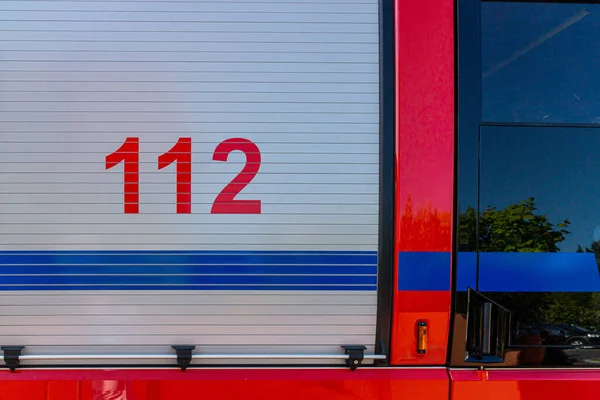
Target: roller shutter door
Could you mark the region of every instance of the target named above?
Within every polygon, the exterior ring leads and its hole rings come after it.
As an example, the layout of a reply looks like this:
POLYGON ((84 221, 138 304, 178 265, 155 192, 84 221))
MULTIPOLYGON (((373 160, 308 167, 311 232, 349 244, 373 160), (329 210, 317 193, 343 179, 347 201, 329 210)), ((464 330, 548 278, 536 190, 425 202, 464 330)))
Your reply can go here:
POLYGON ((0 345, 26 345, 26 354, 152 354, 168 352, 171 345, 192 344, 205 354, 341 354, 340 344, 365 344, 372 354, 376 327, 379 153, 378 5, 376 0, 280 1, 3 1, 0 73, 0 345))

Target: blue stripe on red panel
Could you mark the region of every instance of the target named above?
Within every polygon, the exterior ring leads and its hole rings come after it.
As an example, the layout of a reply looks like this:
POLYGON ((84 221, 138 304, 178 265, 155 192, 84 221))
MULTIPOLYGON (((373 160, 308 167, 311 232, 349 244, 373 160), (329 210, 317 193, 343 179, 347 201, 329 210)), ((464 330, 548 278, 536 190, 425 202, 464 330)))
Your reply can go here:
POLYGON ((326 252, 240 251, 215 252, 208 251, 12 251, 0 253, 0 290, 203 290, 346 290, 375 291, 377 283, 377 252, 326 252))
POLYGON ((409 291, 445 291, 450 290, 450 276, 451 260, 449 252, 400 252, 398 260, 398 290, 409 291))

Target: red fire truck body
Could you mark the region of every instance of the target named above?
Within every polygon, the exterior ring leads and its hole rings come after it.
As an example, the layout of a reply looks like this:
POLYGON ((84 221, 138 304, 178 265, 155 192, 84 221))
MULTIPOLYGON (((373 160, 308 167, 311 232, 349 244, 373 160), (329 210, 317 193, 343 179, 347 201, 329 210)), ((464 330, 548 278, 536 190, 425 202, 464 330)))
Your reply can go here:
POLYGON ((460 232, 461 151, 470 151, 461 142, 461 120, 471 71, 461 52, 473 44, 464 38, 475 32, 476 1, 431 0, 222 2, 165 0, 105 1, 5 1, 1 93, 5 108, 0 130, 6 162, 19 165, 1 170, 2 222, 0 300, 0 339, 6 368, 0 372, 0 400, 175 399, 432 399, 592 399, 600 388, 600 370, 593 367, 594 344, 582 343, 588 362, 541 362, 547 349, 565 350, 563 344, 545 347, 538 331, 526 331, 526 346, 513 332, 531 328, 514 327, 514 303, 479 285, 479 272, 470 276, 460 232), (227 161, 235 151, 246 152, 246 160, 229 171, 235 176, 240 167, 253 178, 233 178, 233 193, 219 190, 226 184, 191 166, 205 152, 213 161, 199 161, 200 167, 227 161), (176 163, 172 195, 149 177, 176 163), (197 210, 208 206, 196 181, 217 187, 211 213, 197 210), (258 69, 234 75, 237 66, 268 61, 285 69, 258 69), (161 244, 142 240, 154 228, 179 238, 161 244), (292 216, 289 200, 278 192, 289 191, 306 210, 292 216), (264 200, 235 200, 238 185, 264 200), (71 193, 61 185, 59 170, 83 179, 70 181, 71 193), (66 153, 63 168, 53 168, 50 153, 66 153), (241 42, 239 59, 218 48, 241 42), (204 124, 219 131, 215 137, 193 132, 204 124), (324 191, 312 193, 321 173, 334 180, 319 182, 324 191), (213 231, 188 226, 195 213, 205 213, 195 223, 213 231), (158 216, 137 232, 145 213, 158 216), (215 32, 222 34, 212 47, 202 47, 215 32), (151 86, 142 83, 152 74, 162 74, 151 86), (281 272, 295 265, 314 272, 281 272), (247 246, 229 239, 246 233, 247 246), (375 246, 342 239, 353 235, 375 246), (32 195, 32 201, 16 200, 20 192, 32 195), (265 75, 248 84, 249 72, 265 75), (176 41, 160 40, 160 28, 176 41), (212 120, 211 113, 225 113, 224 120, 212 120), (302 79, 293 65, 307 67, 302 79), (168 109, 139 107, 154 102, 168 109), (116 180, 91 180, 110 173, 116 180), (368 199, 378 197, 374 215, 368 199), (90 232, 75 229, 79 225, 93 226, 90 232), (301 257, 314 257, 315 262, 302 264, 301 257), (141 47, 123 50, 126 41, 141 47), (80 209, 97 206, 97 215, 80 209), (178 63, 168 59, 188 52, 178 63), (285 108, 286 101, 305 108, 285 108), (327 231, 326 222, 342 228, 327 231), (115 135, 99 141, 99 133, 115 135), (299 225, 279 231, 272 227, 299 225), (64 231, 52 229, 63 221, 64 231), (203 274, 199 267, 217 270, 203 274), (374 94, 376 103, 363 100, 374 94), (378 112, 364 111, 375 104, 378 112), (334 157, 338 145, 343 157, 334 157))

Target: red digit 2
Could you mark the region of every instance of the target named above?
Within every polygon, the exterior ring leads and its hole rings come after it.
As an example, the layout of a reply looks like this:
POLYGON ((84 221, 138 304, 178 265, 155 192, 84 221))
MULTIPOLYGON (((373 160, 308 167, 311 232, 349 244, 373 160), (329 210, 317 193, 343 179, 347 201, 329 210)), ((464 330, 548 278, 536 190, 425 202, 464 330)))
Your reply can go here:
POLYGON ((246 157, 246 164, 242 170, 219 194, 216 198, 211 209, 212 214, 261 214, 261 200, 236 200, 235 198, 253 179, 259 171, 261 162, 261 156, 259 148, 251 140, 240 138, 231 138, 220 143, 216 148, 213 154, 213 160, 226 162, 229 154, 234 151, 241 151, 245 153, 246 157))
POLYGON ((135 137, 128 137, 122 145, 114 152, 106 156, 105 167, 107 170, 112 168, 122 162, 124 163, 124 213, 139 213, 139 138, 135 137))
POLYGON ((191 213, 191 195, 192 165, 192 142, 191 138, 179 138, 176 144, 168 151, 158 157, 158 170, 162 169, 168 166, 176 161, 176 189, 177 213, 191 213))

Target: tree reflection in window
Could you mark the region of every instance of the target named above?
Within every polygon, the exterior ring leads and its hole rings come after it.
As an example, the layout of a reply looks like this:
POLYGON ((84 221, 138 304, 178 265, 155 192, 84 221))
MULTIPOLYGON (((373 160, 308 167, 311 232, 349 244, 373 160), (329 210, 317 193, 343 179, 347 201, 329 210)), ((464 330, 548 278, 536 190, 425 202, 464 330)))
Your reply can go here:
MULTIPOLYGON (((459 215, 459 238, 461 245, 461 251, 474 252, 560 252, 559 244, 564 241, 569 233, 568 229, 570 221, 566 219, 554 223, 536 208, 535 199, 529 198, 519 203, 509 205, 503 208, 487 207, 481 212, 478 220, 476 209, 469 207, 459 215)), ((516 321, 527 324, 536 323, 571 324, 593 329, 600 326, 600 293, 591 292, 547 293, 517 293, 508 292, 491 294, 494 299, 513 311, 516 321)), ((594 253, 600 275, 600 241, 594 241, 587 247, 579 246, 577 252, 594 253)))

